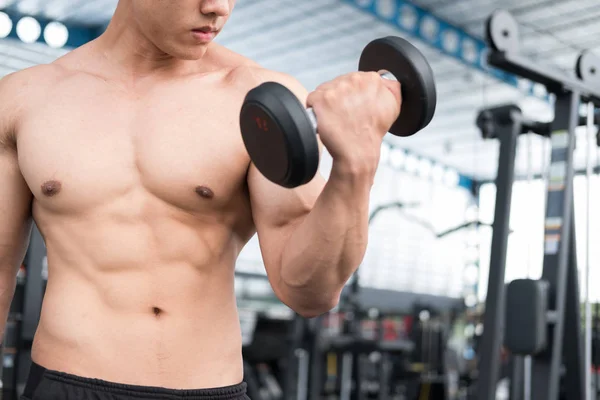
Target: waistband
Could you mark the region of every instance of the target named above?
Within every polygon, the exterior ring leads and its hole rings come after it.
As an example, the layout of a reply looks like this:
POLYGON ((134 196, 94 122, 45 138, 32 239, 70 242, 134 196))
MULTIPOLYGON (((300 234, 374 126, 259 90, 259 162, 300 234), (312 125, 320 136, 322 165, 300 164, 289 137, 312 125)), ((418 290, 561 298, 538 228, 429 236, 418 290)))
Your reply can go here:
POLYGON ((247 386, 245 382, 235 385, 217 388, 186 390, 169 389, 157 387, 131 385, 109 382, 97 379, 89 378, 85 378, 57 371, 49 370, 35 363, 32 363, 24 393, 25 397, 32 398, 38 386, 46 379, 63 383, 66 385, 78 387, 102 393, 138 397, 162 399, 213 400, 236 400, 242 398, 246 394, 247 386))

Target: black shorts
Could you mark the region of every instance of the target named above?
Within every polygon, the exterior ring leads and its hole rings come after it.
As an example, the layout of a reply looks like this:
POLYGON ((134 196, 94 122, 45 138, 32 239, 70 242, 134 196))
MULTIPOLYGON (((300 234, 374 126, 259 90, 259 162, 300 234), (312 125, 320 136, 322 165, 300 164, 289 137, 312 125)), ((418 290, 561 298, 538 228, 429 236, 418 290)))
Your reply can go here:
POLYGON ((48 370, 34 363, 31 367, 28 379, 22 400, 147 400, 155 400, 159 399, 172 400, 251 400, 246 395, 246 384, 242 383, 237 385, 212 389, 184 390, 176 390, 153 387, 136 386, 112 383, 96 379, 84 378, 60 372, 48 370))

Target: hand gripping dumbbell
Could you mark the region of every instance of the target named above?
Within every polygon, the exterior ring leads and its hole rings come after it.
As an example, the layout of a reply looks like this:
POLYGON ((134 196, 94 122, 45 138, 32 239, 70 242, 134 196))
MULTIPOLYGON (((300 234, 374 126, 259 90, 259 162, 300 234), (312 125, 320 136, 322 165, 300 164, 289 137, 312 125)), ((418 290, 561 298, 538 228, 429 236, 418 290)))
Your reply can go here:
MULTIPOLYGON (((319 152, 317 138, 317 119, 311 108, 307 109, 293 93, 283 85, 273 82, 266 82, 248 92, 243 104, 240 115, 240 124, 243 141, 251 159, 257 168, 268 180, 287 188, 293 188, 310 182, 316 174, 319 163, 319 152)), ((388 132, 397 136, 411 136, 426 127, 432 119, 436 108, 436 89, 432 70, 422 53, 406 40, 398 37, 386 37, 370 42, 362 52, 359 63, 359 71, 380 71, 382 78, 395 79, 401 83, 402 103, 400 115, 388 132)))

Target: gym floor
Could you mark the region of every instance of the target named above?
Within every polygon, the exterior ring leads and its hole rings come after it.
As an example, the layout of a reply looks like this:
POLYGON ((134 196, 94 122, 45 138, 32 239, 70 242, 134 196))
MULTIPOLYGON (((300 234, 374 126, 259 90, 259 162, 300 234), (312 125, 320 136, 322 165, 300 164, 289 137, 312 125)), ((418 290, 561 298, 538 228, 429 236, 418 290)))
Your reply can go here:
MULTIPOLYGON (((266 68, 294 76, 310 93, 323 83, 357 70, 364 47, 378 38, 393 36, 407 40, 425 57, 433 73, 437 102, 431 123, 412 136, 385 135, 370 198, 369 244, 360 267, 360 285, 346 285, 338 307, 322 316, 308 319, 297 315, 277 297, 267 277, 258 237, 254 235, 240 253, 235 269, 235 291, 243 336, 244 374, 252 400, 381 399, 536 399, 535 364, 539 353, 549 357, 547 326, 580 317, 582 330, 564 332, 581 336, 581 371, 590 400, 600 397, 600 383, 596 377, 600 340, 600 286, 588 283, 600 281, 600 247, 589 245, 600 240, 593 206, 600 195, 600 136, 597 130, 600 84, 595 68, 596 54, 600 54, 600 8, 595 0, 237 0, 229 21, 214 41, 266 68), (518 298, 525 304, 549 301, 545 308, 521 307, 543 315, 544 349, 520 354, 499 335, 494 343, 486 327, 506 295, 496 276, 506 283, 531 280, 531 293, 546 293, 539 282, 550 279, 549 293, 518 298), (524 128, 517 133, 514 152, 501 153, 501 139, 476 122, 482 111, 509 105, 516 106, 523 121, 547 128, 547 133, 524 128), (549 254, 565 254, 570 262, 558 263, 556 271, 576 271, 577 291, 564 284, 565 300, 553 298, 557 288, 551 279, 549 254), (575 96, 577 113, 560 113, 558 93, 573 91, 572 81, 585 82, 575 96), (573 142, 572 157, 556 159, 556 133, 565 130, 573 142), (524 68, 490 65, 489 55, 503 53, 517 55, 524 68), (561 187, 573 205, 573 215, 562 200, 554 204, 552 181, 567 178, 561 187), (482 383, 491 374, 496 395, 483 395, 482 383), (484 365, 489 348, 497 349, 496 368, 484 365), (538 75, 561 77, 561 84, 538 79, 530 72, 537 67, 538 75), (577 240, 560 248, 566 230, 577 240), (562 229, 565 216, 572 216, 574 229, 562 229), (567 302, 571 295, 580 301, 581 308, 567 302), (566 116, 583 123, 563 125, 566 116), (515 176, 501 174, 509 168, 515 176)), ((103 34, 120 0, 4 0, 0 2, 0 77, 53 61, 103 34)), ((2 382, 6 398, 20 394, 24 388, 48 273, 47 249, 35 228, 17 282, 3 344, 2 382)), ((334 161, 325 148, 319 167, 320 174, 329 179, 334 161)), ((573 400, 570 383, 560 382, 560 397, 573 400)), ((512 114, 493 130, 514 122, 512 114)))

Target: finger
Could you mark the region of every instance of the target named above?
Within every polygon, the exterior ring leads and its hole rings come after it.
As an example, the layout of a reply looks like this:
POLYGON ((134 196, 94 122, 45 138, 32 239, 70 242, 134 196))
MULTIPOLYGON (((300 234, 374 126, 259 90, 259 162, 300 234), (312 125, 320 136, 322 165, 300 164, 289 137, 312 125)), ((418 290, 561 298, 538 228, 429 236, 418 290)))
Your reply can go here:
POLYGON ((306 105, 308 108, 312 108, 318 102, 318 98, 322 95, 321 94, 318 90, 316 90, 308 94, 306 101, 306 105))
MULTIPOLYGON (((327 98, 327 97, 333 92, 329 90, 325 90, 319 89, 321 90, 316 90, 310 93, 307 98, 306 102, 306 106, 309 107, 314 107, 319 105, 325 103, 327 98)), ((319 111, 315 110, 313 111, 317 112, 319 111)))
POLYGON ((401 86, 400 82, 392 80, 386 79, 382 79, 384 85, 394 97, 399 112, 402 102, 402 97, 401 86))

